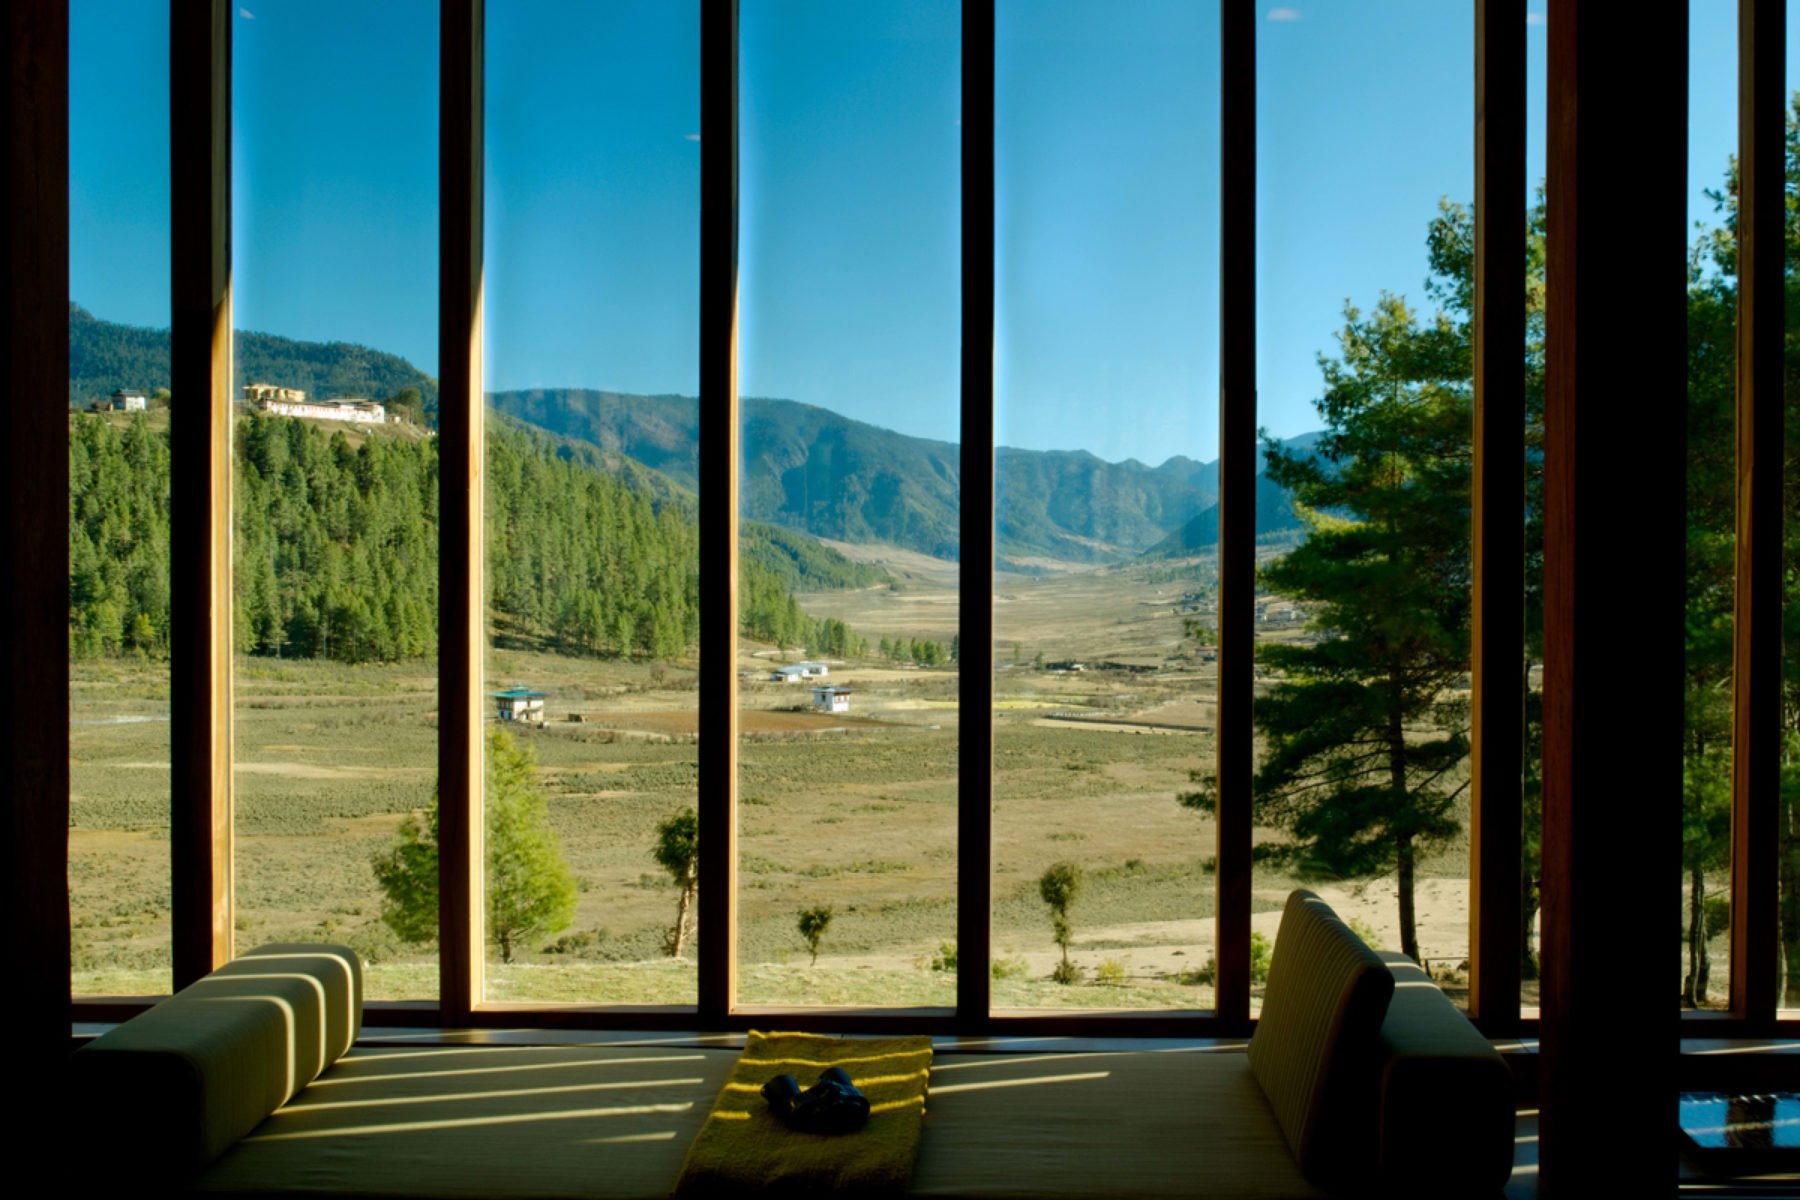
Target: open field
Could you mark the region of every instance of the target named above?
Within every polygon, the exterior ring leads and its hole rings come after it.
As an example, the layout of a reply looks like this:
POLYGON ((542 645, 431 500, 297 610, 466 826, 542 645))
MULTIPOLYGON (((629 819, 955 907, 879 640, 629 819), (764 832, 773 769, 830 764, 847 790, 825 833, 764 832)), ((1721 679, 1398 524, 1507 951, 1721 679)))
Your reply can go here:
MULTIPOLYGON (((1182 619, 1206 604, 1203 563, 1185 580, 1156 582, 1142 567, 1003 578, 996 584, 1001 660, 993 715, 995 823, 992 912, 999 1007, 1202 1008, 1212 1003, 1204 969, 1213 949, 1213 823, 1176 801, 1213 762, 1215 665, 1183 636, 1182 619), (1048 864, 1065 858, 1084 867, 1087 887, 1070 913, 1083 984, 1060 986, 1047 979, 1059 956, 1035 882, 1048 864), (1032 669, 1040 651, 1046 662, 1084 661, 1082 672, 1032 669)), ((740 682, 740 1001, 749 1004, 940 1005, 953 1003, 955 937, 957 673, 870 661, 832 664, 830 682, 852 688, 851 714, 811 713, 807 685, 740 682), (798 911, 822 903, 835 911, 815 968, 794 925, 798 911)), ((236 678, 238 940, 241 946, 294 937, 344 939, 369 958, 371 998, 427 998, 437 987, 432 950, 400 945, 380 919, 382 896, 369 866, 407 815, 430 804, 436 769, 436 664, 356 665, 244 658, 236 678)), ((554 1002, 687 1004, 696 999, 693 965, 662 956, 677 894, 651 856, 657 823, 697 802, 695 665, 610 661, 495 649, 487 661, 489 687, 527 686, 548 693, 545 725, 514 727, 535 753, 551 819, 580 887, 575 923, 488 972, 491 998, 554 1002)), ((78 994, 146 993, 168 986, 168 734, 167 669, 152 663, 104 662, 76 666, 71 871, 78 994)), ((805 595, 808 612, 844 619, 866 637, 939 637, 954 633, 956 566, 891 551, 898 587, 805 595)), ((1462 840, 1434 855, 1420 875, 1421 951, 1454 970, 1468 954, 1467 846, 1462 840)), ((1390 949, 1399 947, 1392 879, 1311 884, 1390 949)), ((1291 877, 1258 865, 1253 928, 1272 938, 1291 877)), ((744 642, 735 667, 759 675, 800 654, 744 642)), ((1266 637, 1303 636, 1301 623, 1271 620, 1266 637)))

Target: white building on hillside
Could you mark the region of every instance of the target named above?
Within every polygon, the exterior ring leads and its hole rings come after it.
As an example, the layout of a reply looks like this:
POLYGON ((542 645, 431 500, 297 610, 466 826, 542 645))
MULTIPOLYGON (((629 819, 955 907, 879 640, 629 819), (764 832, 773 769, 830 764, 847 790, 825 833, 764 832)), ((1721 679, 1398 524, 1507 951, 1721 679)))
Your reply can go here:
POLYGON ((333 420, 369 424, 383 424, 387 420, 384 404, 361 398, 348 398, 308 401, 304 391, 263 384, 247 384, 243 389, 245 401, 267 414, 318 420, 333 420))

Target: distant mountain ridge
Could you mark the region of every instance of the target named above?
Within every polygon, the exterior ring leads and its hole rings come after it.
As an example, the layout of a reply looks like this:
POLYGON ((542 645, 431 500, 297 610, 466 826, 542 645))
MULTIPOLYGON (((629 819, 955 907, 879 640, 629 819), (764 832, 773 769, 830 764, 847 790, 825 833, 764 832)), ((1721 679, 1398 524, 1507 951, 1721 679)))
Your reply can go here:
MULTIPOLYGON (((951 443, 905 435, 808 404, 768 397, 742 399, 742 518, 820 537, 855 543, 883 542, 953 561, 960 557, 961 447, 951 443)), ((1154 468, 1134 460, 1110 463, 1086 451, 1037 451, 1002 446, 996 452, 997 546, 1003 564, 1026 565, 1033 559, 1094 563, 1199 552, 1216 544, 1218 465, 1175 455, 1154 468)), ((555 435, 574 453, 586 445, 615 473, 647 470, 682 492, 700 493, 699 403, 693 396, 631 394, 592 389, 544 388, 490 393, 489 403, 500 415, 555 435)), ((438 383, 400 357, 350 343, 314 343, 241 331, 235 344, 237 382, 266 381, 324 397, 352 394, 384 399, 409 386, 420 391, 428 418, 436 418, 438 383)), ((70 404, 79 406, 121 387, 169 387, 169 332, 114 324, 71 304, 70 404)), ((1258 477, 1258 534, 1299 527, 1286 492, 1258 477)), ((1320 436, 1308 433, 1285 444, 1303 450, 1320 436)))
MULTIPOLYGON (((742 399, 742 517, 846 542, 885 542, 950 560, 960 557, 960 446, 904 435, 812 405, 781 399, 742 399)), ((1035 558, 1084 563, 1118 561, 1146 553, 1161 556, 1198 552, 1216 543, 1218 464, 1175 455, 1154 469, 1134 460, 1112 463, 1085 451, 1038 451, 1001 446, 996 452, 997 543, 1002 560, 1016 565, 1035 558)), ((493 409, 569 437, 632 457, 688 486, 698 487, 698 401, 674 395, 639 396, 582 389, 536 389, 490 394, 493 409)), ((1285 491, 1259 478, 1259 534, 1300 527, 1285 491)), ((1284 444, 1307 450, 1320 435, 1307 433, 1284 444)))

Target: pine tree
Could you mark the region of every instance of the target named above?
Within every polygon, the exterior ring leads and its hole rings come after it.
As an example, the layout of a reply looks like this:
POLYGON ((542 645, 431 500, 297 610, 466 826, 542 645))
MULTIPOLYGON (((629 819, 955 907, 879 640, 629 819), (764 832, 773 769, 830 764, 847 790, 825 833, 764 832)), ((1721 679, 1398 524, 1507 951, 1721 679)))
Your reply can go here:
MULTIPOLYGON (((530 746, 517 743, 508 731, 496 729, 489 733, 485 797, 487 938, 499 948, 503 962, 512 962, 516 952, 529 940, 561 931, 572 922, 576 899, 576 883, 562 852, 560 839, 549 826, 547 802, 535 784, 536 755, 530 746)), ((422 822, 416 813, 403 820, 393 847, 376 855, 371 866, 384 893, 382 919, 403 942, 418 944, 435 940, 438 930, 439 815, 436 788, 422 822)))
MULTIPOLYGON (((1470 598, 1470 365, 1466 336, 1445 314, 1423 324, 1399 298, 1384 294, 1370 315, 1347 305, 1338 360, 1321 360, 1326 390, 1316 406, 1328 429, 1312 457, 1286 452, 1274 440, 1267 445, 1268 476, 1291 492, 1310 525, 1306 541, 1261 571, 1262 586, 1306 604, 1322 641, 1261 645, 1258 655, 1277 680, 1253 712, 1269 748, 1252 790, 1255 822, 1284 830, 1287 839, 1257 846, 1257 857, 1290 865, 1304 877, 1341 878, 1396 873, 1402 950, 1417 959, 1414 881, 1421 855, 1459 832, 1454 801, 1466 785, 1455 777, 1468 752, 1467 703, 1451 696, 1468 669, 1470 598)), ((1209 810, 1215 799, 1206 787, 1182 801, 1209 810)))

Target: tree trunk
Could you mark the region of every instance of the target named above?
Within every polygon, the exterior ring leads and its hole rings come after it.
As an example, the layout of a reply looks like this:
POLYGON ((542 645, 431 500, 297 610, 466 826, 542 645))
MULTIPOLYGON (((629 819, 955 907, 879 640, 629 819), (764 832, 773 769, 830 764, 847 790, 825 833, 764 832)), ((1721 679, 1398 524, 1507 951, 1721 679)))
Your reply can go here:
POLYGON ((1781 997, 1780 1006, 1784 1008, 1800 1008, 1800 801, 1788 804, 1779 837, 1780 943, 1783 980, 1777 994, 1781 997))
POLYGON ((1415 851, 1410 837, 1403 836, 1398 840, 1397 873, 1400 931, 1403 952, 1416 962, 1421 961, 1416 932, 1414 883, 1415 851))
MULTIPOLYGON (((1414 883, 1415 851, 1410 834, 1399 834, 1395 840, 1399 918, 1402 952, 1417 962, 1420 958, 1416 932, 1414 883)), ((1396 813, 1403 812, 1409 801, 1407 790, 1404 731, 1401 716, 1403 684, 1397 673, 1390 676, 1390 706, 1388 712, 1387 745, 1390 770, 1390 784, 1396 813)))
POLYGON ((685 879, 680 891, 678 903, 678 917, 674 933, 672 957, 681 959, 686 944, 691 904, 696 890, 693 878, 685 879))
POLYGON ((1529 865, 1522 865, 1521 873, 1522 917, 1520 928, 1520 950, 1521 979, 1526 980, 1538 980, 1538 961, 1532 946, 1532 929, 1539 907, 1537 881, 1533 876, 1529 865))
MULTIPOLYGON (((1521 841, 1520 876, 1522 910, 1520 926, 1520 958, 1521 980, 1531 981, 1538 979, 1538 959, 1533 950, 1531 930, 1539 908, 1539 884, 1535 869, 1537 865, 1531 861, 1527 842, 1521 841)), ((1529 711, 1530 679, 1532 659, 1527 655, 1522 658, 1521 698, 1525 701, 1520 710, 1520 746, 1524 748, 1528 760, 1531 746, 1529 711)), ((1532 772, 1531 763, 1527 761, 1525 768, 1528 777, 1532 772)))
POLYGON ((1682 1000, 1687 1007, 1698 1008, 1704 1003, 1707 978, 1707 958, 1704 913, 1704 872, 1697 866, 1690 869, 1690 883, 1688 926, 1688 970, 1683 983, 1682 1000))

